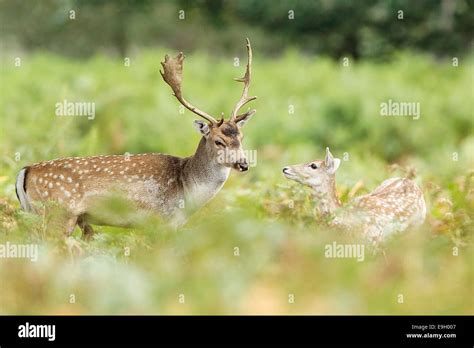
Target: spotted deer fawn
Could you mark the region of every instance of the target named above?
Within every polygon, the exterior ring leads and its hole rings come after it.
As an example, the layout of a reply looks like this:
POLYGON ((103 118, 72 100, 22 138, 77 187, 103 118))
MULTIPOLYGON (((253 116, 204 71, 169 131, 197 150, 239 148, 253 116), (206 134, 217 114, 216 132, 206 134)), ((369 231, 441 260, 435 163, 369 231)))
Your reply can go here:
POLYGON ((253 109, 242 113, 238 112, 244 105, 257 98, 247 96, 251 80, 252 52, 250 43, 247 38, 247 46, 248 61, 244 77, 235 80, 244 83, 242 95, 231 113, 229 120, 217 119, 197 108, 185 99, 182 93, 183 67, 184 55, 180 52, 174 59, 166 55, 160 72, 164 80, 171 88, 174 95, 184 107, 204 119, 194 121, 194 126, 202 137, 193 156, 182 158, 164 154, 154 153, 131 155, 114 155, 87 157, 62 158, 34 164, 21 169, 16 179, 16 192, 23 211, 38 212, 37 208, 48 199, 55 202, 66 209, 66 234, 70 235, 78 224, 86 240, 94 233, 89 223, 116 226, 130 226, 130 221, 122 221, 116 217, 110 221, 96 220, 94 216, 97 209, 96 203, 110 194, 118 193, 133 203, 138 210, 151 211, 157 213, 176 226, 183 224, 190 213, 198 209, 217 194, 227 179, 232 168, 241 172, 248 170, 249 166, 242 147, 242 134, 240 129, 257 111, 253 109))
POLYGON ((335 174, 340 164, 340 159, 333 157, 327 147, 325 160, 317 160, 307 163, 284 167, 283 172, 285 177, 307 186, 311 187, 313 195, 317 203, 316 211, 319 216, 328 218, 331 225, 350 230, 361 230, 366 238, 375 243, 383 240, 396 232, 400 232, 412 226, 421 225, 424 221, 426 213, 426 207, 422 191, 413 181, 406 178, 391 178, 386 180, 378 187, 370 193, 356 198, 345 207, 341 207, 341 203, 336 192, 335 174))

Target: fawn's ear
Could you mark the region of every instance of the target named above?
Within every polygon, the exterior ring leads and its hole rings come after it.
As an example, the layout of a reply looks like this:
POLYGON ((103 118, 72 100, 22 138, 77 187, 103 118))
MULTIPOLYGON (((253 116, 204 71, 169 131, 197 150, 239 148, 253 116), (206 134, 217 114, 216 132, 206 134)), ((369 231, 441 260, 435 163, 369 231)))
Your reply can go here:
POLYGON ((195 120, 194 122, 194 126, 201 134, 203 136, 206 138, 208 137, 210 133, 210 129, 209 125, 205 122, 200 120, 195 120))
POLYGON ((330 174, 334 174, 337 170, 339 167, 340 163, 340 159, 336 158, 334 158, 329 150, 328 146, 326 149, 325 165, 328 173, 330 174))

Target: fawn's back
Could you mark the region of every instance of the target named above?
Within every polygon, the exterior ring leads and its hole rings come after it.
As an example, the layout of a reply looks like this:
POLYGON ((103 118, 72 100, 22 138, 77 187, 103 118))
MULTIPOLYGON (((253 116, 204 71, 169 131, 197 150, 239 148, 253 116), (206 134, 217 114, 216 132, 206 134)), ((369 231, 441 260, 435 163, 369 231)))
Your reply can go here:
POLYGON ((374 190, 368 194, 356 198, 350 203, 346 212, 333 220, 335 224, 346 225, 358 225, 370 239, 382 239, 398 231, 403 231, 409 227, 421 225, 424 221, 426 214, 426 207, 422 192, 415 182, 406 178, 391 178, 386 180, 374 190))

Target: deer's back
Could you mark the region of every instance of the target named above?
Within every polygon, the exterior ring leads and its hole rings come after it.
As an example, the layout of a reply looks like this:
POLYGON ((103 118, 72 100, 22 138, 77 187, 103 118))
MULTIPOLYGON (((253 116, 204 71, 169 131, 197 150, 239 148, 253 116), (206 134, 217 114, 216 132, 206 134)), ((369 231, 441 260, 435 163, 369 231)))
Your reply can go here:
POLYGON ((386 180, 371 193, 356 198, 351 205, 351 217, 346 218, 353 223, 357 223, 369 237, 382 239, 395 232, 402 231, 409 227, 422 224, 425 218, 426 212, 426 207, 422 191, 412 180, 404 178, 393 178, 386 180))
POLYGON ((65 206, 76 215, 88 213, 92 204, 95 199, 114 193, 120 194, 133 201, 140 207, 158 212, 164 215, 169 214, 177 205, 177 201, 182 198, 182 185, 180 181, 180 175, 183 159, 172 156, 160 154, 141 154, 139 155, 115 155, 72 158, 63 158, 35 164, 27 167, 25 187, 29 198, 34 201, 54 200, 65 206))

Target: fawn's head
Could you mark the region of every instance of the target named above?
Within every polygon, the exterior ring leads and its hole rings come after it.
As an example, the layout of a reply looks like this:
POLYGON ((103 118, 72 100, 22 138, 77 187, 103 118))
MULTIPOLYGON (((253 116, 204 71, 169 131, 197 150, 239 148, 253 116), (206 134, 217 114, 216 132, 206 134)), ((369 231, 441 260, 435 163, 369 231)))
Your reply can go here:
POLYGON ((247 171, 249 166, 242 147, 242 142, 243 136, 240 130, 253 115, 257 110, 253 109, 241 114, 237 114, 245 104, 257 98, 254 96, 248 97, 248 91, 251 80, 252 51, 248 38, 247 43, 248 61, 244 77, 235 79, 236 81, 243 82, 244 86, 242 96, 235 106, 232 112, 229 120, 220 119, 219 121, 207 113, 193 106, 182 96, 181 85, 183 77, 182 73, 183 69, 183 63, 185 56, 180 52, 175 58, 171 58, 166 54, 165 61, 161 63, 163 67, 164 72, 160 72, 165 82, 172 88, 174 95, 184 107, 201 117, 207 121, 197 120, 194 123, 195 127, 200 133, 206 141, 205 145, 209 154, 224 166, 233 168, 240 171, 247 171))
POLYGON ((283 167, 283 172, 285 177, 311 187, 317 193, 327 193, 333 186, 335 173, 340 165, 340 159, 333 157, 328 148, 326 148, 326 156, 324 160, 317 160, 307 163, 283 167))

